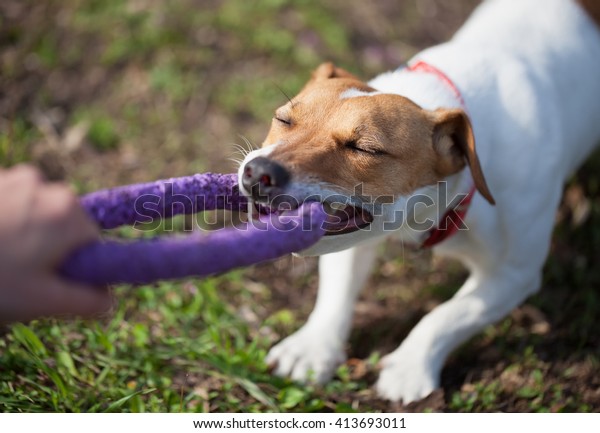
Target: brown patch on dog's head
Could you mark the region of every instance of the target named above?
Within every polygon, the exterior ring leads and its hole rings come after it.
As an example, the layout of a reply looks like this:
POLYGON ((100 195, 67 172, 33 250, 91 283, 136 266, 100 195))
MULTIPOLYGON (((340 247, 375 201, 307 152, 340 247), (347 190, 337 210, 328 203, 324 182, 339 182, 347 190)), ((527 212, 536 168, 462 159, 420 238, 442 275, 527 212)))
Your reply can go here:
POLYGON ((327 62, 316 69, 311 79, 293 100, 277 110, 264 145, 279 143, 268 156, 287 168, 293 178, 325 182, 336 185, 347 191, 353 191, 356 185, 362 184, 364 193, 375 197, 385 195, 407 195, 424 186, 433 184, 469 166, 478 190, 491 203, 495 203, 485 181, 477 156, 471 125, 464 111, 455 109, 430 111, 424 110, 407 98, 398 95, 380 94, 350 73, 327 62))
POLYGON ((595 21, 598 26, 600 26, 600 1, 596 0, 576 0, 595 21))

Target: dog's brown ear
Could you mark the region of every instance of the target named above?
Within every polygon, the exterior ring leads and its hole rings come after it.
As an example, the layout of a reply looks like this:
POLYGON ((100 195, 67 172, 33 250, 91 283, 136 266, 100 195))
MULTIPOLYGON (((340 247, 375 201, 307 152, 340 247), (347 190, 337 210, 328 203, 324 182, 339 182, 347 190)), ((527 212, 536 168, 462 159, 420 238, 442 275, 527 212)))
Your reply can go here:
POLYGON ((496 203, 488 187, 476 152, 475 141, 470 120, 464 111, 460 109, 438 109, 433 113, 434 117, 433 142, 434 149, 439 157, 437 167, 438 172, 444 177, 460 171, 465 165, 465 160, 468 165, 477 189, 490 204, 496 203))
POLYGON ((337 67, 331 62, 322 63, 319 67, 318 66, 312 74, 312 79, 316 81, 319 80, 335 78, 349 78, 357 80, 361 80, 359 78, 347 71, 341 68, 337 67))

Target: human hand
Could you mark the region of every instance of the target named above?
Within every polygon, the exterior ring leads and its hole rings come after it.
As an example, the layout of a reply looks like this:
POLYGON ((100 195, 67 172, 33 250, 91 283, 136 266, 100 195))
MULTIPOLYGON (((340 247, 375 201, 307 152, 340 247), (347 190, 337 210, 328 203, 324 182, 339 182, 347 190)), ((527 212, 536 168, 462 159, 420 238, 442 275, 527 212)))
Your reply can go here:
POLYGON ((99 230, 80 206, 77 198, 71 189, 65 184, 44 182, 39 172, 32 167, 23 165, 6 170, 0 170, 0 323, 29 320, 45 316, 87 316, 108 310, 111 303, 108 290, 66 280, 58 274, 57 269, 67 256, 80 247, 99 238, 99 230))

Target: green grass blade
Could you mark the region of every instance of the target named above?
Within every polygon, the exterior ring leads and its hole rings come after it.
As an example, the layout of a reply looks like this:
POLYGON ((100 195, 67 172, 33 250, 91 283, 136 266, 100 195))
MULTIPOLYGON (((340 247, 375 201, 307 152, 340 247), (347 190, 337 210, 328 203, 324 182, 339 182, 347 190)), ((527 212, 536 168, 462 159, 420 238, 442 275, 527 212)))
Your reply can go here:
POLYGON ((237 377, 234 381, 242 387, 254 398, 258 401, 267 406, 272 410, 276 412, 280 412, 280 411, 275 401, 271 398, 255 383, 247 379, 237 377))
POLYGON ((30 328, 23 324, 19 323, 14 325, 12 329, 13 334, 16 340, 20 342, 23 346, 33 354, 38 357, 42 358, 47 356, 47 351, 44 345, 34 332, 30 328))
POLYGON ((111 412, 115 411, 121 407, 127 402, 134 397, 140 395, 145 395, 150 393, 156 391, 156 388, 152 388, 145 390, 140 390, 126 396, 112 403, 103 411, 104 413, 111 412))

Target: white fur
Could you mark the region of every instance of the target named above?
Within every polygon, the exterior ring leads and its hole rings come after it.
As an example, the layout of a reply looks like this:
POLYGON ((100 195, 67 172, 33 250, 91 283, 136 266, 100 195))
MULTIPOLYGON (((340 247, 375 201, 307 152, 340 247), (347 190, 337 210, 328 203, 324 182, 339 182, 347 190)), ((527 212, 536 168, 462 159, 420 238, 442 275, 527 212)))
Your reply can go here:
POLYGON ((382 92, 375 91, 373 92, 366 92, 355 88, 352 88, 345 91, 340 94, 340 99, 346 99, 358 97, 370 97, 382 94, 382 92))
MULTIPOLYGON (((425 316, 396 350, 383 359, 381 376, 376 386, 380 396, 406 403, 422 398, 439 386, 440 373, 449 352, 485 327, 501 319, 540 287, 541 271, 548 252, 555 211, 560 199, 564 181, 600 141, 600 33, 594 23, 573 0, 489 0, 483 3, 450 42, 427 50, 416 56, 446 73, 461 92, 473 125, 479 157, 488 183, 497 203, 494 208, 479 195, 475 196, 466 219, 469 230, 459 232, 435 248, 435 252, 461 260, 470 271, 470 276, 454 297, 425 316)), ((316 306, 305 326, 270 350, 267 361, 278 365, 276 373, 300 380, 314 379, 320 382, 328 380, 344 357, 344 346, 350 330, 353 303, 374 261, 374 242, 387 234, 380 223, 406 204, 407 197, 398 197, 393 204, 386 205, 370 230, 325 238, 304 253, 321 255, 319 289, 316 306)), ((380 92, 402 94, 427 109, 460 106, 449 87, 431 73, 401 70, 378 76, 369 84, 380 92)), ((466 171, 447 179, 450 193, 466 192, 470 176, 466 171)), ((422 235, 403 226, 395 233, 407 242, 422 240, 422 235)), ((434 206, 418 216, 435 218, 439 210, 434 206)), ((436 198, 435 187, 419 191, 436 198)))

